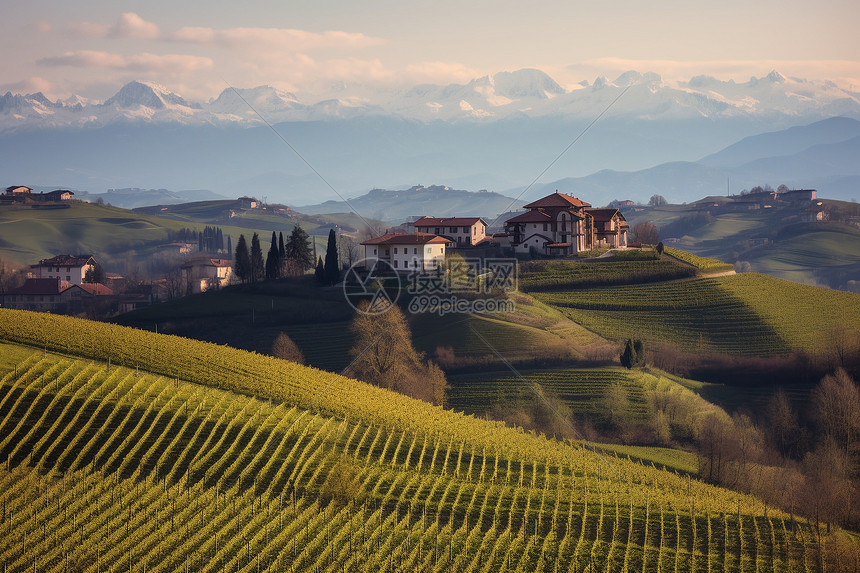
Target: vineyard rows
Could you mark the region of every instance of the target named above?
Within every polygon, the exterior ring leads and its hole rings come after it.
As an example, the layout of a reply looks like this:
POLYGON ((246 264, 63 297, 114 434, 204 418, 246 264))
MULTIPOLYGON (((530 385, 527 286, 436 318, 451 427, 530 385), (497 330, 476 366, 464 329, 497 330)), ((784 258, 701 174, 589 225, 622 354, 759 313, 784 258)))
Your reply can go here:
POLYGON ((642 283, 671 280, 694 276, 695 270, 667 260, 615 260, 609 259, 586 263, 573 261, 539 261, 522 263, 520 267, 519 288, 528 292, 600 286, 642 283))
POLYGON ((727 280, 735 277, 674 281, 657 284, 630 285, 534 294, 538 300, 557 307, 573 320, 611 339, 639 338, 654 342, 663 341, 676 343, 690 350, 710 350, 745 355, 767 355, 787 352, 789 348, 773 326, 743 300, 742 295, 723 287, 727 280))
POLYGON ((734 270, 734 266, 717 259, 698 256, 683 250, 669 247, 665 247, 664 252, 668 255, 691 265, 702 272, 713 273, 725 272, 734 270))
POLYGON ((631 413, 639 422, 649 417, 648 404, 644 394, 646 387, 640 378, 647 375, 618 367, 613 368, 536 370, 520 372, 521 376, 499 372, 461 374, 450 378, 449 404, 452 408, 470 413, 481 413, 494 403, 507 403, 526 392, 530 396, 530 384, 536 384, 563 400, 582 418, 594 418, 603 416, 600 400, 610 386, 618 382, 623 386, 632 406, 631 413))
MULTIPOLYGON (((40 349, 0 379, 0 559, 6 571, 485 571, 813 571, 817 560, 814 530, 751 498, 627 460, 599 455, 575 444, 562 443, 400 399, 386 392, 370 396, 379 403, 375 415, 367 415, 361 403, 344 415, 282 401, 245 396, 130 367, 55 354, 40 349), (445 421, 463 420, 450 426, 422 419, 429 410, 445 421)), ((228 375, 237 378, 271 361, 245 352, 228 375)), ((295 385, 332 375, 297 367, 295 385)))

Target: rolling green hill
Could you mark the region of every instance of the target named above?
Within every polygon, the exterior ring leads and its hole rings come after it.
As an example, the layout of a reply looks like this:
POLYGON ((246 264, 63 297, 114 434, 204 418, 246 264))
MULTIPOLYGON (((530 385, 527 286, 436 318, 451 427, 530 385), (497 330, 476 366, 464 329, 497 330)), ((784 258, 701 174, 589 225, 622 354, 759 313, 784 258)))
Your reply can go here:
POLYGON ((716 351, 742 355, 768 355, 784 353, 794 349, 815 350, 828 342, 829 331, 842 325, 853 330, 860 321, 860 295, 799 284, 756 273, 743 273, 726 277, 671 281, 662 283, 610 286, 598 288, 536 293, 535 298, 561 310, 573 320, 606 337, 617 340, 638 338, 651 342, 669 341, 689 351, 716 351))
POLYGON ((0 340, 36 346, 30 353, 15 349, 15 365, 6 364, 0 380, 0 534, 0 560, 12 570, 283 571, 515 571, 597 570, 604 571, 806 571, 818 563, 818 533, 825 551, 844 535, 827 534, 748 497, 572 443, 564 443, 435 407, 355 381, 282 361, 211 344, 64 317, 0 310, 0 340))
POLYGON ((694 253, 719 259, 728 263, 749 263, 751 270, 802 283, 819 285, 857 292, 860 279, 860 229, 856 224, 860 210, 856 204, 826 199, 800 204, 776 204, 768 208, 746 210, 744 206, 734 205, 732 198, 714 197, 709 201, 703 200, 687 205, 669 205, 658 207, 638 207, 624 213, 633 228, 638 222, 649 221, 658 226, 662 240, 672 240, 671 244, 694 253), (825 221, 804 222, 809 208, 824 209, 825 221))
POLYGON ((348 216, 287 218, 263 213, 226 217, 210 216, 223 211, 225 203, 234 205, 235 201, 202 202, 169 207, 164 213, 158 207, 151 210, 129 210, 116 207, 72 201, 63 209, 36 209, 29 206, 10 204, 0 205, 0 255, 22 264, 29 264, 63 253, 91 253, 102 263, 113 264, 130 259, 145 260, 157 252, 159 246, 168 242, 168 231, 189 228, 201 230, 210 223, 221 226, 225 235, 232 235, 234 244, 240 234, 259 233, 265 252, 273 230, 282 231, 286 236, 298 221, 312 236, 316 228, 322 229, 315 237, 319 253, 324 253, 329 224, 353 220, 348 216), (186 214, 176 217, 160 216, 175 212, 186 214))

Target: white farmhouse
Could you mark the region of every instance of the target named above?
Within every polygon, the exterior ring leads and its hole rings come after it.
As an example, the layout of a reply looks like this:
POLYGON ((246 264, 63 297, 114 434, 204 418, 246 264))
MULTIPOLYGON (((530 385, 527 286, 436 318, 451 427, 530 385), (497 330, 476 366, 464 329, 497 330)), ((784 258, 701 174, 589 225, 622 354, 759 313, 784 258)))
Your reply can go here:
POLYGON ((445 238, 429 233, 414 233, 412 234, 387 234, 360 243, 364 248, 364 258, 367 265, 371 265, 377 260, 386 262, 398 272, 429 271, 441 268, 445 260, 446 247, 450 241, 445 238))
POLYGON ((224 287, 228 284, 232 275, 232 260, 215 258, 204 256, 197 256, 191 258, 181 265, 184 280, 192 293, 199 293, 224 287))
POLYGON ((37 264, 31 266, 31 274, 33 278, 46 279, 58 279, 74 285, 79 285, 83 283, 86 274, 89 270, 94 269, 97 263, 91 255, 59 255, 53 258, 40 260, 37 264))
POLYGON ((415 231, 422 233, 430 233, 448 238, 458 246, 472 246, 485 239, 487 224, 481 217, 449 217, 441 218, 424 216, 417 220, 413 224, 415 231))

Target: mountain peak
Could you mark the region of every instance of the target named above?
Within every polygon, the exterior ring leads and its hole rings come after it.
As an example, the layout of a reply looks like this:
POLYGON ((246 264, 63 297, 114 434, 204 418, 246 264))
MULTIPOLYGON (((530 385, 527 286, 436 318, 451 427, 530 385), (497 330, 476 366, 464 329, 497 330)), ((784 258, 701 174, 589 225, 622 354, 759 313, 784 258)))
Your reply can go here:
POLYGON ((161 85, 145 81, 132 81, 125 85, 113 96, 105 101, 104 105, 109 106, 114 105, 121 108, 130 108, 138 105, 158 110, 163 109, 170 105, 179 105, 191 107, 182 97, 170 91, 161 85))
POLYGON ((775 70, 772 70, 766 77, 767 80, 773 83, 783 83, 786 81, 784 76, 783 76, 775 70))
POLYGON ((567 92, 562 87, 543 71, 536 69, 527 68, 509 72, 500 72, 492 76, 492 82, 497 94, 511 98, 532 97, 547 99, 567 92))

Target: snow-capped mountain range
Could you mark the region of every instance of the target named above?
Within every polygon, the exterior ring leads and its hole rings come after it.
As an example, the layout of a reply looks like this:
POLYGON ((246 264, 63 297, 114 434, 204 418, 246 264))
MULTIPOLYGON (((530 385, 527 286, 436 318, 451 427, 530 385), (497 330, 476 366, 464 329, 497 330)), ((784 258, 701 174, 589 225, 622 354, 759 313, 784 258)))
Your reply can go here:
POLYGON ((102 127, 116 123, 147 122, 205 125, 255 126, 264 123, 352 118, 364 116, 385 116, 424 121, 488 121, 509 118, 558 116, 573 119, 594 118, 627 89, 612 107, 611 115, 633 119, 755 118, 802 118, 812 120, 835 115, 860 118, 860 94, 839 87, 834 82, 783 77, 777 72, 741 83, 700 76, 678 83, 667 82, 654 73, 627 72, 612 81, 602 77, 567 90, 541 70, 526 69, 477 78, 465 84, 419 85, 398 92, 366 94, 357 86, 353 86, 361 96, 350 94, 351 86, 342 86, 337 98, 305 102, 295 94, 264 86, 252 88, 228 88, 210 102, 192 102, 154 82, 131 81, 105 101, 96 101, 77 96, 51 102, 41 93, 23 95, 8 93, 0 97, 0 130, 54 127, 102 127))

